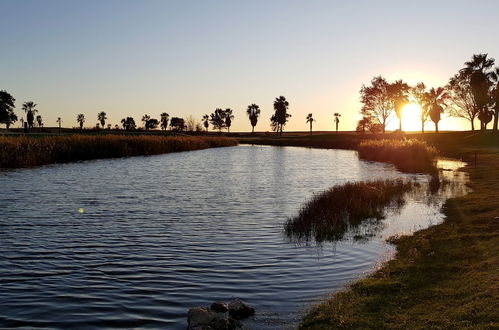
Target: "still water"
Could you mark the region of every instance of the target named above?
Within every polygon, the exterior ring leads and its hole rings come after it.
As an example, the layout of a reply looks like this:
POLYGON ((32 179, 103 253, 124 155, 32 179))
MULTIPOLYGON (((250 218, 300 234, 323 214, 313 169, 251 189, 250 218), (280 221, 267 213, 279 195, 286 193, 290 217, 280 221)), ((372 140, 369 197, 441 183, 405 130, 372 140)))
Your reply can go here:
MULTIPOLYGON (((390 165, 360 161, 354 151, 312 149, 289 147, 240 146, 154 156, 92 161, 27 169, 0 171, 0 327, 20 326, 61 328, 138 327, 185 329, 187 308, 238 297, 257 308, 255 319, 244 322, 246 328, 293 328, 308 307, 326 294, 373 270, 393 254, 393 248, 384 240, 391 235, 406 234, 442 221, 441 206, 446 197, 466 193, 464 172, 444 171, 449 183, 443 186, 436 195, 410 194, 405 205, 362 235, 367 229, 358 229, 342 241, 325 243, 319 246, 311 242, 293 242, 285 237, 282 225, 315 193, 348 181, 403 177, 428 183, 428 176, 401 174, 390 165)), ((442 163, 445 168, 455 170, 461 163, 449 161, 442 163)))

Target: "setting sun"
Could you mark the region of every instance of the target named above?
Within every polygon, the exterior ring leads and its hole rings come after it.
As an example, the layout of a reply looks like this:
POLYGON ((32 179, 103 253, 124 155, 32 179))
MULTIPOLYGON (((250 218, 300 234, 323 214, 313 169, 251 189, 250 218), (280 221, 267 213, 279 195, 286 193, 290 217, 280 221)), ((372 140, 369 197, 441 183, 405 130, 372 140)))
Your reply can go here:
POLYGON ((420 131, 421 129, 421 111, 422 111, 421 107, 417 104, 413 103, 409 103, 404 107, 402 121, 403 119, 403 130, 406 131, 420 131))

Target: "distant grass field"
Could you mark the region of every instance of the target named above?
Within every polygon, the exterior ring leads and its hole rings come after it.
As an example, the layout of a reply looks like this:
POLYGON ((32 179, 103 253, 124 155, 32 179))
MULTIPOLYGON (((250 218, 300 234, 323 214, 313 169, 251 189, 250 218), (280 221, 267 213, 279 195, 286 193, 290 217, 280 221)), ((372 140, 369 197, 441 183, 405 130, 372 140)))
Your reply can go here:
POLYGON ((209 137, 140 135, 76 135, 58 136, 21 135, 17 136, 0 136, 0 168, 14 168, 35 166, 39 165, 105 158, 112 158, 158 154, 237 145, 237 140, 223 137, 209 137))

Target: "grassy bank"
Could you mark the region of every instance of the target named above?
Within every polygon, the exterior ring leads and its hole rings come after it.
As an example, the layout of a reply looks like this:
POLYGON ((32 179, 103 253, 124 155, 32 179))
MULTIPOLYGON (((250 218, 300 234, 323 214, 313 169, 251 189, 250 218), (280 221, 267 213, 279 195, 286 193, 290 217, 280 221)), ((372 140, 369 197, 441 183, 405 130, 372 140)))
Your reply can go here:
POLYGON ((497 206, 499 199, 499 154, 497 149, 488 149, 489 153, 482 153, 477 167, 471 165, 466 168, 470 175, 472 192, 464 197, 448 200, 443 209, 448 219, 443 223, 418 232, 411 236, 402 237, 393 241, 397 247, 397 256, 370 277, 353 283, 347 290, 339 292, 312 309, 301 325, 302 329, 357 328, 423 329, 428 328, 457 329, 466 328, 487 329, 499 327, 499 210, 497 206))
POLYGON ((375 181, 348 183, 335 187, 315 196, 302 208, 297 216, 288 220, 284 227, 286 235, 294 240, 303 240, 307 241, 313 239, 318 242, 340 240, 348 230, 359 225, 364 221, 370 219, 382 220, 385 216, 387 206, 401 206, 404 202, 403 195, 412 188, 413 183, 400 180, 379 180, 375 181))
POLYGON ((404 172, 417 173, 432 173, 436 172, 435 162, 436 162, 437 151, 425 141, 414 139, 390 140, 385 139, 381 140, 367 140, 360 142, 357 148, 358 152, 359 158, 373 161, 388 162, 394 164, 396 168, 404 172))
POLYGON ((0 168, 14 168, 34 166, 55 163, 62 163, 85 160, 105 158, 113 158, 134 156, 151 155, 166 153, 237 145, 237 141, 229 138, 215 137, 162 136, 132 135, 72 135, 68 136, 44 136, 40 137, 24 136, 0 136, 0 168))

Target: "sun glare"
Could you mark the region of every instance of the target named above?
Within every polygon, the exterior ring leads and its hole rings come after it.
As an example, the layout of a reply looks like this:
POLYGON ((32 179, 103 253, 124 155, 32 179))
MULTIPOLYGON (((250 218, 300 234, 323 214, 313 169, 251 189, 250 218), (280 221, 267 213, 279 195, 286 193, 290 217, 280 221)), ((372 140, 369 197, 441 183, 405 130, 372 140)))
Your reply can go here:
POLYGON ((404 107, 402 121, 403 127, 402 127, 404 131, 421 131, 421 111, 422 113, 421 107, 417 104, 413 103, 409 103, 404 107))

